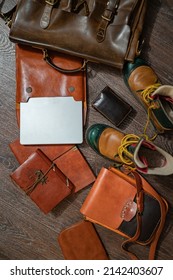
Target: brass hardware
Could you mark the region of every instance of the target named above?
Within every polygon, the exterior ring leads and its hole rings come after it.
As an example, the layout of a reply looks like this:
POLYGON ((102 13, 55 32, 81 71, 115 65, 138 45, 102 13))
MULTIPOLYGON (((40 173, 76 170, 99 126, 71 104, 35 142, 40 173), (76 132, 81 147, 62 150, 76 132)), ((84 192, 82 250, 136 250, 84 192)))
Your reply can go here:
POLYGON ((71 93, 75 91, 75 87, 71 86, 67 89, 71 92, 71 93))
POLYGON ((47 178, 41 170, 37 170, 35 173, 37 177, 35 182, 34 185, 38 185, 36 184, 41 183, 42 185, 47 183, 48 176, 47 178))
POLYGON ((136 56, 139 56, 141 54, 142 48, 144 44, 144 38, 141 43, 140 40, 138 40, 136 48, 136 56))
POLYGON ((105 20, 109 22, 112 20, 112 16, 111 18, 108 18, 102 15, 101 17, 105 20))
POLYGON ((26 90, 27 93, 31 93, 32 91, 32 87, 27 87, 26 90))
POLYGON ((58 1, 59 0, 45 0, 46 3, 52 6, 56 4, 58 1))
POLYGON ((47 50, 48 49, 42 49, 43 53, 43 58, 44 60, 49 57, 47 50))
POLYGON ((33 185, 29 186, 26 190, 26 194, 28 195, 36 188, 39 183, 43 184, 42 185, 47 183, 48 177, 45 176, 49 173, 49 172, 52 168, 54 172, 55 170, 55 165, 56 164, 52 163, 48 170, 44 173, 40 170, 36 170, 35 173, 35 174, 37 177, 33 185))
POLYGON ((66 176, 66 186, 69 187, 69 180, 66 176))

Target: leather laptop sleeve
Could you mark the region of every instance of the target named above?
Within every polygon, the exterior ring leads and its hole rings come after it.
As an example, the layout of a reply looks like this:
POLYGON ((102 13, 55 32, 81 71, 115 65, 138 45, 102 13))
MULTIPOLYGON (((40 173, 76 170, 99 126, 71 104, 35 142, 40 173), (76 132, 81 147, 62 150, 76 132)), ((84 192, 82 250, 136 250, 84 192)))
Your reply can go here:
MULTIPOLYGON (((20 102, 27 102, 29 98, 40 97, 73 97, 75 101, 83 101, 84 121, 85 122, 87 106, 86 99, 86 75, 85 71, 81 71, 78 73, 70 73, 66 74, 58 71, 53 68, 44 61, 43 56, 42 50, 38 49, 33 49, 32 47, 16 44, 16 87, 16 110, 18 126, 20 123, 20 102)), ((59 53, 51 51, 50 54, 55 64, 64 69, 72 69, 76 68, 81 67, 82 63, 82 59, 59 53)))
POLYGON ((108 258, 107 254, 99 237, 92 223, 88 221, 81 221, 69 227, 64 230, 59 234, 58 239, 59 244, 65 259, 68 260, 108 260, 108 258))

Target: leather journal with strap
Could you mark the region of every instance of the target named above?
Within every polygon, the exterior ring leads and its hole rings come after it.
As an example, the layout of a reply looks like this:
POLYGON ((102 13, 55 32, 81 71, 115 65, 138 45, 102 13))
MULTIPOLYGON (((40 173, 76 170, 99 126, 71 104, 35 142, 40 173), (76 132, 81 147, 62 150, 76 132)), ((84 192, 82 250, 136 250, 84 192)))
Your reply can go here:
POLYGON ((68 177, 64 175, 58 167, 49 159, 47 157, 41 150, 37 149, 33 154, 10 175, 12 180, 14 184, 21 188, 36 204, 46 215, 49 212, 71 193, 74 187, 74 186, 71 182, 68 177))
POLYGON ((55 163, 58 168, 67 176, 74 185, 73 192, 75 193, 86 187, 95 181, 95 176, 92 170, 87 161, 83 155, 80 151, 77 146, 73 145, 21 145, 18 139, 9 144, 10 147, 15 156, 19 163, 19 164, 23 164, 28 158, 28 157, 38 149, 40 149, 51 161, 55 163))

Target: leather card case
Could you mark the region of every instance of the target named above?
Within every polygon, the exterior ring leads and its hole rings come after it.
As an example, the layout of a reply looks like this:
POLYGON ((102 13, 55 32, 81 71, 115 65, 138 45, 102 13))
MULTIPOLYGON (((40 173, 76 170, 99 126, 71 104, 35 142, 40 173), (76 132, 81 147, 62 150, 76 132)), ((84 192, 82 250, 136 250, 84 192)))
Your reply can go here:
POLYGON ((93 108, 97 110, 100 113, 112 123, 116 126, 118 127, 125 119, 131 112, 133 108, 109 87, 107 85, 100 93, 92 103, 93 108))
POLYGON ((65 198, 70 195, 74 187, 72 183, 50 159, 39 149, 38 149, 29 156, 27 160, 16 169, 10 176, 15 185, 19 187, 31 198, 42 211, 46 214, 52 210, 56 206, 65 198))
POLYGON ((80 151, 76 145, 21 145, 19 139, 17 139, 10 143, 9 146, 16 158, 19 164, 23 164, 27 160, 30 155, 38 149, 40 149, 50 160, 54 162, 59 169, 67 176, 74 185, 73 192, 75 193, 86 187, 95 181, 96 178, 92 170, 84 156, 80 151))
POLYGON ((64 257, 64 259, 69 260, 108 260, 108 258, 107 254, 98 234, 95 229, 94 225, 90 222, 88 221, 82 220, 61 231, 58 237, 58 242, 64 257))

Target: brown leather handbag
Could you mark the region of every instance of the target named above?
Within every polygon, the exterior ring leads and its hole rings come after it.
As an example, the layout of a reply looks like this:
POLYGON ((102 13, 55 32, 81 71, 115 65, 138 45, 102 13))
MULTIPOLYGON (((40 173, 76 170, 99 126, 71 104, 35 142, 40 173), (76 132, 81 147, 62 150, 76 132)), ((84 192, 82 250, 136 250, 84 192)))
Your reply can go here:
MULTIPOLYGON (((59 0, 19 0, 16 11, 13 17, 9 37, 13 42, 27 44, 37 48, 47 49, 53 50, 80 57, 90 61, 97 62, 113 66, 118 68, 122 68, 125 60, 133 61, 134 57, 139 54, 139 43, 145 16, 147 0, 59 0)), ((46 60, 51 64, 51 59, 48 53, 44 52, 46 60)))
POLYGON ((131 259, 138 259, 136 255, 129 250, 129 245, 132 243, 137 243, 141 245, 150 245, 149 255, 149 259, 154 259, 157 245, 160 235, 163 229, 168 207, 167 203, 164 198, 161 197, 147 181, 136 172, 132 172, 133 177, 130 176, 112 167, 110 169, 102 168, 95 182, 82 206, 80 210, 87 220, 101 225, 117 233, 126 238, 126 239, 122 244, 122 249, 127 252, 131 259))

